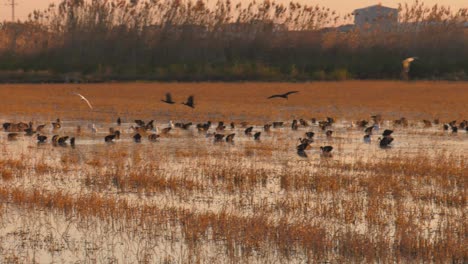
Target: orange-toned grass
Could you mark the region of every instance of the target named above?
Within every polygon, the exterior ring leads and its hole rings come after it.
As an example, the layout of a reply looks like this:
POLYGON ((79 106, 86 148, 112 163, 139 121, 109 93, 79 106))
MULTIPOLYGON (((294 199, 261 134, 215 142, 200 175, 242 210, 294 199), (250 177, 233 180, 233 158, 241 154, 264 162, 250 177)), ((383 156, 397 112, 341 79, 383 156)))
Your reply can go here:
POLYGON ((330 116, 341 118, 367 118, 372 114, 380 113, 389 119, 404 116, 411 119, 433 118, 450 119, 466 119, 468 112, 466 105, 468 98, 468 82, 427 82, 373 81, 348 81, 344 82, 280 83, 117 83, 95 84, 48 84, 32 85, 28 84, 0 85, 0 96, 4 103, 0 105, 0 115, 12 118, 36 118, 89 119, 114 121, 118 115, 131 121, 136 118, 163 120, 188 120, 192 121, 245 120, 263 121, 281 119, 321 117, 330 116), (269 95, 297 89, 299 94, 291 95, 290 100, 278 99, 266 100, 269 95), (180 104, 191 94, 195 95, 196 106, 193 110, 180 104), (72 92, 79 92, 88 98, 94 106, 93 112, 72 92), (167 105, 160 101, 166 92, 171 92, 177 104, 167 105))

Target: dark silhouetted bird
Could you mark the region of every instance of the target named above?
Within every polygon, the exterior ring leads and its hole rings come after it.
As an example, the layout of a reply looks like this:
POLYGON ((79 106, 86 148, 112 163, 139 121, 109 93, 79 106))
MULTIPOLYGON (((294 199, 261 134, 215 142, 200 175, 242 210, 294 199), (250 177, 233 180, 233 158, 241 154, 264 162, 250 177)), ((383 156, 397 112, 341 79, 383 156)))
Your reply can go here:
POLYGON ((110 134, 112 135, 108 135, 104 138, 107 143, 113 142, 113 141, 116 137, 116 135, 114 134, 110 134))
POLYGON ((235 133, 231 133, 233 134, 229 134, 226 138, 226 142, 231 142, 232 143, 234 141, 235 133))
POLYGON ((314 137, 315 133, 313 132, 306 132, 305 135, 308 139, 312 139, 314 137))
POLYGON ((156 142, 157 140, 160 136, 160 135, 155 134, 151 134, 149 135, 148 136, 148 140, 152 142, 156 142))
POLYGON ((166 97, 165 100, 161 100, 161 101, 166 103, 169 104, 173 104, 175 103, 172 99, 171 93, 166 93, 166 97))
POLYGON ((117 120, 117 125, 120 126, 121 124, 121 119, 119 116, 117 120))
POLYGON ((145 126, 146 123, 144 121, 140 120, 135 120, 135 122, 138 126, 142 127, 146 127, 145 126))
POLYGON ((295 93, 298 93, 298 91, 290 91, 288 92, 283 94, 279 94, 273 95, 267 98, 267 99, 278 98, 283 98, 288 99, 288 96, 295 93))
POLYGON ((47 141, 47 136, 42 135, 38 134, 37 137, 38 143, 45 143, 46 139, 47 141))
POLYGON ((393 130, 390 130, 386 129, 382 134, 382 136, 386 137, 391 135, 393 132, 393 130))
POLYGON ((276 121, 278 122, 273 122, 273 128, 283 127, 284 123, 285 122, 280 122, 276 121))
POLYGON ((134 142, 138 143, 142 142, 141 141, 142 136, 138 133, 137 133, 133 136, 134 142))
POLYGON ((254 140, 260 140, 261 132, 256 132, 254 135, 254 140))
POLYGON ((215 132, 214 137, 214 141, 217 142, 221 142, 223 139, 225 135, 223 134, 216 134, 215 132))
POLYGON ((386 136, 382 138, 379 138, 379 146, 382 148, 386 148, 390 147, 390 145, 393 141, 394 140, 393 137, 389 136, 386 136))
POLYGON ((307 158, 308 156, 304 150, 301 150, 299 149, 298 148, 297 153, 300 157, 307 158))
POLYGON ((246 128, 244 132, 246 135, 250 135, 252 133, 253 127, 251 127, 253 126, 249 127, 247 129, 246 128))
POLYGON ((331 152, 333 149, 333 147, 331 146, 321 146, 320 148, 322 156, 329 157, 331 157, 331 152))
POLYGON ((192 95, 188 97, 187 101, 182 103, 183 104, 192 108, 196 107, 195 106, 194 100, 194 96, 192 95))
POLYGON ((297 130, 298 128, 298 121, 294 119, 291 125, 291 129, 293 130, 297 130))
POLYGON ((65 145, 66 143, 66 141, 70 138, 67 136, 63 136, 65 137, 60 137, 57 139, 57 143, 61 145, 65 145))
POLYGON ((73 138, 70 138, 70 144, 73 149, 75 146, 75 137, 71 137, 73 138))
POLYGON ((326 133, 326 137, 328 138, 332 137, 333 131, 331 130, 327 130, 326 133))

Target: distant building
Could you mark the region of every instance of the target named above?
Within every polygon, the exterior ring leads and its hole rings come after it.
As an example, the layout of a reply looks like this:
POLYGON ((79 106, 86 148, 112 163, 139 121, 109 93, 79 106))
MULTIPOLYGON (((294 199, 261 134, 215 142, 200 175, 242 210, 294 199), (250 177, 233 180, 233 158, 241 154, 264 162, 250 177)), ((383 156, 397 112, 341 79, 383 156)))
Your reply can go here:
POLYGON ((373 27, 378 26, 382 28, 390 28, 398 24, 398 9, 386 7, 380 4, 358 9, 354 10, 354 21, 355 25, 359 28, 369 28, 373 27))

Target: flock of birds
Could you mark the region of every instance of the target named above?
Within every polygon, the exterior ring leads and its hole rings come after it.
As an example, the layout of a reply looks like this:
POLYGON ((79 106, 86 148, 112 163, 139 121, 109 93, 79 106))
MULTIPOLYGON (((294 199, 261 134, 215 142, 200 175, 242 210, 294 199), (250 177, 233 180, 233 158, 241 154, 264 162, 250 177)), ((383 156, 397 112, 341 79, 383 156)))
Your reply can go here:
MULTIPOLYGON (((140 120, 135 120, 135 125, 130 126, 130 133, 134 142, 138 143, 142 142, 142 138, 146 136, 148 141, 155 142, 162 136, 167 135, 172 130, 176 128, 184 130, 188 130, 192 127, 193 123, 174 123, 170 120, 167 127, 160 129, 154 125, 154 120, 147 122, 140 120)), ((207 138, 213 138, 213 142, 224 142, 233 143, 236 135, 235 130, 237 125, 233 122, 228 125, 221 121, 216 126, 210 121, 194 125, 199 133, 204 133, 207 138), (209 132, 213 126, 215 131, 209 132), (229 129, 231 133, 226 133, 229 129)), ((36 135, 38 144, 43 144, 47 142, 48 137, 43 134, 46 124, 39 125, 34 128, 33 122, 26 123, 22 122, 16 123, 8 122, 3 124, 3 128, 7 133, 7 139, 14 142, 22 132, 26 136, 31 136, 36 135)), ((299 127, 309 128, 314 125, 319 127, 323 132, 327 138, 331 138, 333 134, 333 127, 335 120, 328 116, 325 120, 318 120, 315 118, 308 120, 302 119, 294 120, 289 124, 292 131, 297 131, 299 127)), ((363 138, 363 143, 371 143, 371 138, 375 131, 379 131, 381 125, 383 121, 381 115, 372 115, 370 121, 366 120, 361 120, 351 123, 351 127, 362 128, 364 133, 363 138)), ((54 146, 65 146, 69 143, 72 147, 75 147, 75 137, 61 136, 58 133, 62 127, 62 121, 58 119, 51 123, 53 135, 50 141, 54 146)), ((311 131, 306 131, 303 138, 299 138, 299 143, 296 147, 297 154, 302 157, 307 157, 306 150, 310 149, 314 139, 315 132, 311 131)), ((120 129, 122 125, 122 121, 120 117, 116 121, 117 128, 113 127, 109 128, 109 134, 104 137, 105 143, 111 143, 120 138, 122 133, 120 129)), ((462 122, 452 121, 442 125, 443 129, 455 133, 462 129, 468 132, 468 120, 463 120, 462 122)), ((248 122, 241 122, 240 126, 245 136, 252 137, 254 141, 259 141, 263 131, 254 131, 254 126, 249 126, 248 122)), ((386 128, 378 139, 380 148, 389 148, 394 140, 392 136, 393 131, 386 128)), ((267 133, 274 129, 286 127, 287 123, 280 121, 268 123, 263 125, 262 130, 267 133)), ((320 146, 321 156, 330 157, 333 149, 333 146, 320 146)), ((266 99, 283 98, 287 99, 289 95, 298 93, 298 91, 292 91, 282 94, 274 94, 266 99)), ((403 117, 392 122, 396 126, 408 127, 408 120, 403 117)), ((195 109, 195 103, 194 96, 189 96, 186 102, 181 103, 188 106, 195 109)), ((423 120, 424 127, 429 127, 440 124, 439 119, 433 121, 423 120)), ((167 93, 163 102, 169 104, 175 104, 170 93, 167 93)), ((92 110, 92 105, 85 97, 80 94, 76 94, 89 105, 92 110)), ((97 127, 93 124, 89 127, 93 133, 97 133, 97 127)), ((76 126, 76 135, 80 135, 82 131, 81 126, 76 126)))

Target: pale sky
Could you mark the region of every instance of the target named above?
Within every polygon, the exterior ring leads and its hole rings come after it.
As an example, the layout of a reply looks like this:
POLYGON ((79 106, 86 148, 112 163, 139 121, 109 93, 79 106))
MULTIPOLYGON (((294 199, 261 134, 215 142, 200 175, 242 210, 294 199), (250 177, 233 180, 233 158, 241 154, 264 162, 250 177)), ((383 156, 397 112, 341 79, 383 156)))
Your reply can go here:
MULTIPOLYGON (((386 6, 397 8, 399 2, 404 2, 408 0, 332 0, 298 0, 298 2, 309 4, 317 4, 328 7, 342 14, 346 14, 351 12, 355 9, 381 3, 386 6)), ((44 9, 51 3, 59 3, 61 0, 14 0, 18 5, 15 12, 17 19, 26 19, 28 14, 32 12, 35 9, 44 9)), ((423 0, 428 5, 438 4, 451 6, 453 10, 461 8, 468 8, 468 0, 423 0)), ((0 0, 0 21, 11 20, 11 8, 5 4, 13 0, 0 0)), ((274 0, 277 2, 289 3, 289 0, 274 0)), ((213 0, 208 1, 213 3, 213 0)), ((410 0, 409 3, 414 2, 410 0)), ((236 2, 235 0, 231 2, 236 2)))

